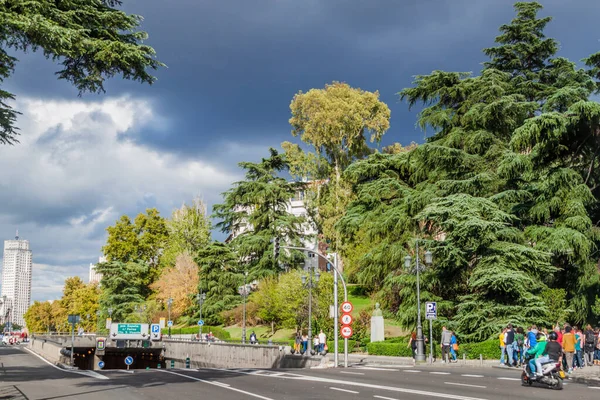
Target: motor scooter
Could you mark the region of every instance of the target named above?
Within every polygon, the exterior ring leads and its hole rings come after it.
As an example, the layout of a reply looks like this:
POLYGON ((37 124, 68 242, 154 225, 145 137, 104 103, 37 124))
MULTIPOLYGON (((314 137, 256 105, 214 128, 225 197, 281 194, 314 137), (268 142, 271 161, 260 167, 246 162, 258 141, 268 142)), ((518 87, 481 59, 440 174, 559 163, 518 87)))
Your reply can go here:
POLYGON ((560 364, 553 360, 551 360, 542 364, 542 376, 538 376, 532 373, 528 362, 535 356, 530 355, 526 355, 521 379, 523 386, 542 385, 555 390, 563 390, 563 381, 566 377, 564 372, 561 368, 560 364))

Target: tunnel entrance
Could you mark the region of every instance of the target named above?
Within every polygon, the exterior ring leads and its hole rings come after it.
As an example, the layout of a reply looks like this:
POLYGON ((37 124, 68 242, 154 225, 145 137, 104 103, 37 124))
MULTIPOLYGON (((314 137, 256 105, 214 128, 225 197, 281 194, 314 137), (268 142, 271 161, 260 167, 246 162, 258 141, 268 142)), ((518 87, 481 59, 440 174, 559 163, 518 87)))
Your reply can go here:
POLYGON ((126 369, 125 358, 130 355, 133 359, 133 363, 128 369, 143 369, 150 368, 152 369, 159 368, 159 363, 161 368, 166 368, 165 363, 164 356, 162 356, 162 349, 136 349, 107 349, 104 355, 100 357, 105 364, 103 369, 126 369))
POLYGON ((89 370, 93 369, 94 358, 95 352, 95 348, 75 348, 73 356, 74 366, 82 370, 89 370))

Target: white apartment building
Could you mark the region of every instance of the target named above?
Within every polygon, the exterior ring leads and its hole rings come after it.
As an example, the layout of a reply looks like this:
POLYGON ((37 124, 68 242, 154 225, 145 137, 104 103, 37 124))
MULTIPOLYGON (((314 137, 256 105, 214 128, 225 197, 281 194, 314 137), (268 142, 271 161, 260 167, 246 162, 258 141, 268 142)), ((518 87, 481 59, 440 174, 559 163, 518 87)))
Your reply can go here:
POLYGON ((8 322, 25 326, 25 322, 23 317, 30 305, 31 299, 32 259, 32 254, 28 240, 19 240, 18 231, 14 240, 5 240, 4 245, 1 294, 2 300, 0 319, 2 323, 8 322))
MULTIPOLYGON (((100 283, 102 276, 102 274, 97 272, 96 269, 96 265, 91 263, 90 262, 89 271, 89 283, 100 283)), ((99 259, 98 263, 103 263, 107 261, 106 257, 101 256, 99 259)))

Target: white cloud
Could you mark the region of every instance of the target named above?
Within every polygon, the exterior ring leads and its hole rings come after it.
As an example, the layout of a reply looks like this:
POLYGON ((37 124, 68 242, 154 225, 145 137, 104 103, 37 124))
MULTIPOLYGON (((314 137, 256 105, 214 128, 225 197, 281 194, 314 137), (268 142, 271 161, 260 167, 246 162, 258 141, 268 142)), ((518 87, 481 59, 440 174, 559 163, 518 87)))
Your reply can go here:
POLYGON ((0 146, 0 167, 3 171, 0 187, 0 239, 12 238, 17 227, 21 237, 30 240, 34 257, 33 300, 44 300, 58 297, 65 277, 76 275, 87 277, 88 263, 96 261, 105 239, 104 229, 123 214, 133 215, 155 205, 165 216, 185 201, 189 201, 196 195, 200 195, 209 202, 214 201, 231 183, 239 178, 211 163, 201 160, 183 160, 174 155, 146 148, 128 139, 127 133, 168 126, 167 119, 157 113, 150 101, 125 96, 97 102, 71 101, 47 101, 21 97, 15 107, 23 113, 18 123, 22 133, 18 146, 0 146))

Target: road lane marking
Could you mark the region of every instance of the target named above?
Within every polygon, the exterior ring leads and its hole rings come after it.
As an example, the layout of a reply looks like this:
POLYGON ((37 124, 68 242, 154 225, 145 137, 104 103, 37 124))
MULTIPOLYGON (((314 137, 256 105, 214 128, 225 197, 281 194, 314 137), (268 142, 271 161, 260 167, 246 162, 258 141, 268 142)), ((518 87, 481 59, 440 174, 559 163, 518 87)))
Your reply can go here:
POLYGON ((451 382, 443 382, 448 385, 463 386, 477 388, 488 388, 485 386, 475 385, 459 383, 451 382))
POLYGON ((443 375, 450 375, 450 373, 448 372, 430 372, 430 374, 443 375))
POLYGON ((75 371, 63 369, 53 364, 41 356, 31 350, 27 348, 22 348, 31 354, 35 356, 47 364, 56 369, 64 372, 77 374, 103 380, 111 379, 106 376, 100 374, 93 371, 75 371))
POLYGON ((204 383, 223 388, 224 389, 235 391, 239 393, 265 400, 273 400, 273 399, 266 397, 253 393, 239 389, 228 386, 224 386, 227 384, 222 384, 221 382, 209 381, 194 377, 187 375, 174 372, 166 370, 156 370, 158 371, 175 375, 189 379, 204 383))
POLYGON ((467 374, 463 374, 460 376, 467 377, 478 378, 482 378, 485 376, 483 375, 479 375, 467 374))
POLYGON ((333 387, 329 387, 329 389, 343 392, 355 394, 359 394, 359 392, 350 390, 344 389, 333 387))
POLYGON ((364 373, 358 372, 342 371, 340 371, 341 374, 345 374, 360 375, 365 375, 364 373))
POLYGON ((515 381, 519 381, 522 379, 518 378, 515 378, 503 377, 499 377, 496 379, 503 380, 515 381))
POLYGON ((396 369, 383 368, 375 367, 357 366, 356 369, 370 370, 381 371, 386 371, 397 372, 400 370, 396 369))
POLYGON ((418 370, 406 370, 404 372, 415 373, 419 373, 422 371, 418 370))
POLYGON ((587 388, 592 389, 596 389, 596 390, 600 389, 600 387, 592 387, 590 386, 587 388))

